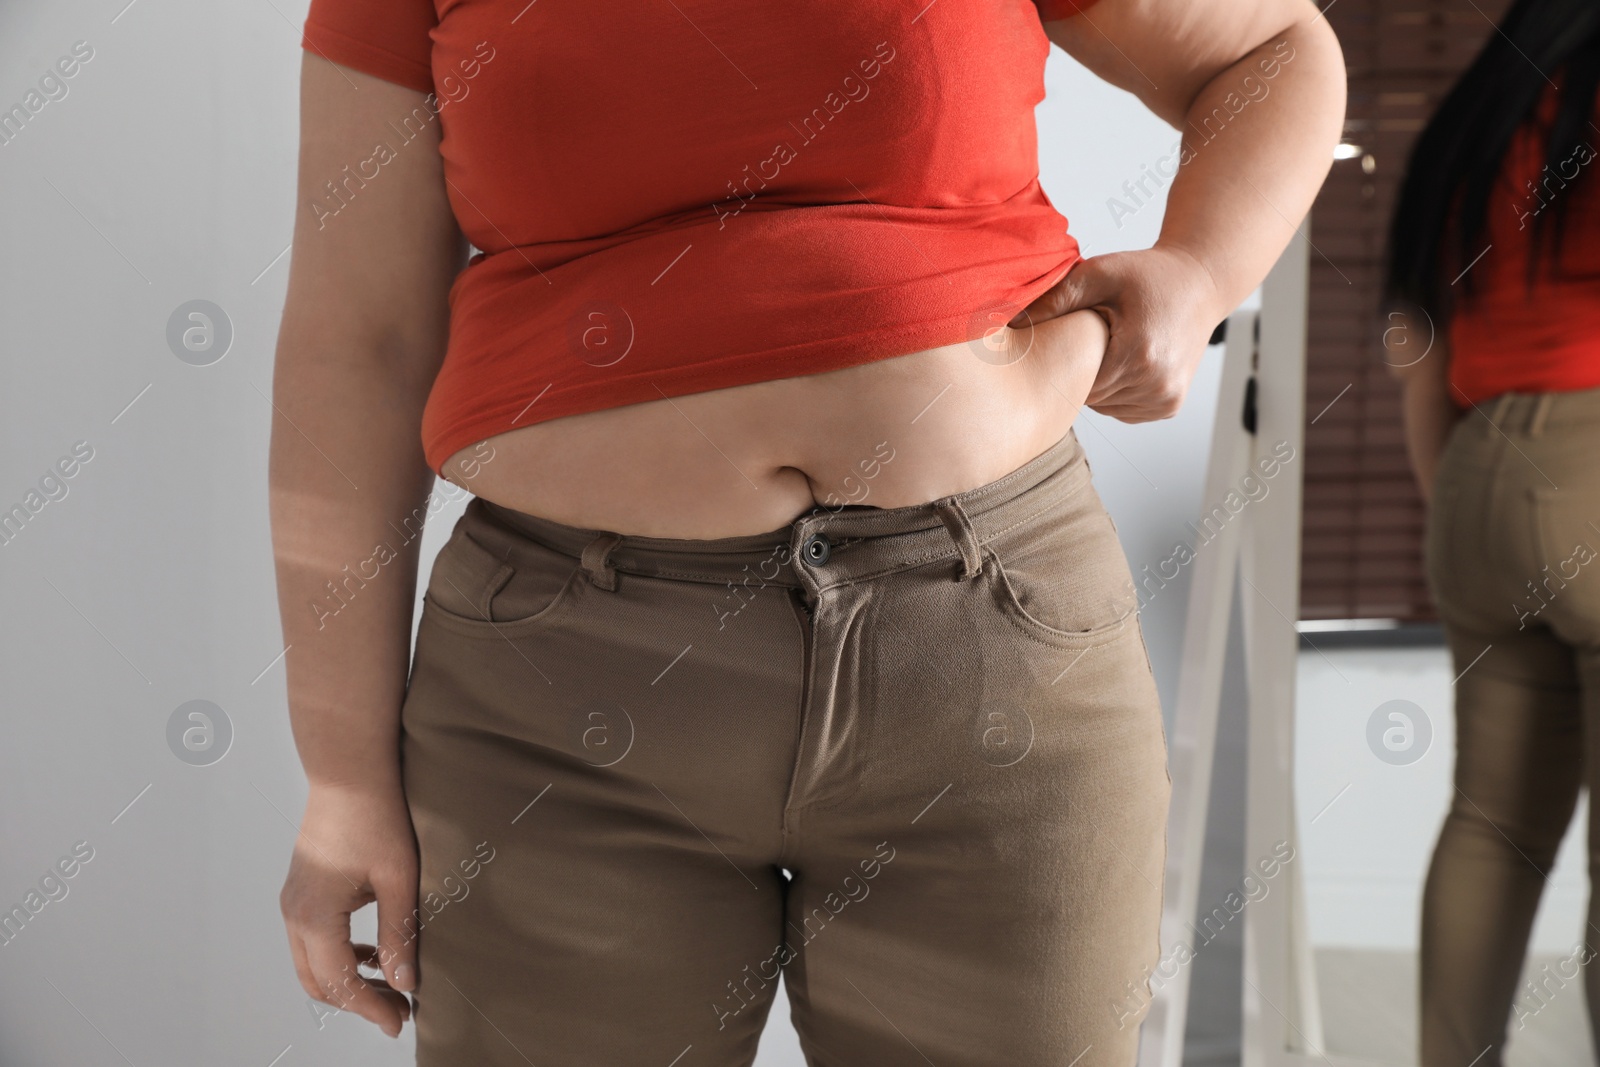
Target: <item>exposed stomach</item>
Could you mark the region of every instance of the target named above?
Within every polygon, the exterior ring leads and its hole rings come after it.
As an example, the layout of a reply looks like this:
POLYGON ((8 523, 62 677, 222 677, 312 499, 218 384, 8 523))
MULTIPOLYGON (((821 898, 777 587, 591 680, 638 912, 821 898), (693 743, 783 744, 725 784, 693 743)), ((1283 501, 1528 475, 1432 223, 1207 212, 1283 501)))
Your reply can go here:
POLYGON ((498 434, 454 454, 443 467, 446 479, 496 504, 574 526, 642 536, 703 539, 769 532, 816 508, 852 504, 890 508, 923 503, 993 482, 1047 449, 1071 429, 1098 371, 1109 336, 1103 320, 1093 311, 1078 311, 1018 331, 1001 329, 982 341, 952 345, 819 374, 779 379, 559 418, 498 434))

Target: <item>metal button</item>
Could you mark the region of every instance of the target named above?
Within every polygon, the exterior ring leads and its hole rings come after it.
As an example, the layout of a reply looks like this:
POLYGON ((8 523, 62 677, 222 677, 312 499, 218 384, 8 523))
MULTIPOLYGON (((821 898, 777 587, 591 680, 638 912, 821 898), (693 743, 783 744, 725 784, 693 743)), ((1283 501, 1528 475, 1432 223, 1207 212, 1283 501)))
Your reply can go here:
POLYGON ((826 563, 831 553, 831 543, 823 534, 813 534, 804 543, 802 547, 802 553, 806 561, 816 567, 826 563))

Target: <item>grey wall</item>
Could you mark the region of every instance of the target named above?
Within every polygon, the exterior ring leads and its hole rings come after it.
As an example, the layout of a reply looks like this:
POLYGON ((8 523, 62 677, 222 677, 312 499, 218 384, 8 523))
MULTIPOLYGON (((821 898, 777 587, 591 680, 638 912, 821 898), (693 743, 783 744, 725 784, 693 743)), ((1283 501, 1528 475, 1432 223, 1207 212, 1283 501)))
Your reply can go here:
MULTIPOLYGON (((44 1064, 279 1065, 408 1063, 410 1038, 394 1044, 362 1021, 340 1017, 319 1028, 294 978, 275 902, 305 794, 286 719, 265 494, 272 346, 283 297, 293 202, 298 38, 305 0, 147 0, 52 4, 0 4, 0 108, 19 103, 79 40, 94 53, 0 150, 0 310, 4 356, 0 510, 22 502, 75 446, 90 454, 17 535, 0 547, 0 663, 7 729, 0 756, 0 909, 23 903, 59 858, 93 850, 16 937, 0 946, 0 1067, 44 1064), (180 360, 168 342, 168 320, 181 305, 202 298, 223 308, 234 335, 224 358, 203 367, 180 360), (214 702, 232 726, 225 758, 201 767, 176 757, 167 733, 175 709, 193 699, 214 702)), ((1157 233, 1159 202, 1116 225, 1105 201, 1173 146, 1177 135, 1057 54, 1047 75, 1051 97, 1039 111, 1045 184, 1091 253, 1148 244, 1157 233)), ((1164 424, 1131 428, 1086 415, 1081 433, 1135 569, 1165 557, 1197 506, 1217 368, 1209 357, 1185 413, 1164 424)), ((1185 588, 1165 590, 1145 616, 1149 644, 1170 705, 1185 588)), ((763 1065, 798 1064, 791 1036, 770 1030, 763 1065)), ((450 508, 425 541, 430 557, 459 508, 450 508)))

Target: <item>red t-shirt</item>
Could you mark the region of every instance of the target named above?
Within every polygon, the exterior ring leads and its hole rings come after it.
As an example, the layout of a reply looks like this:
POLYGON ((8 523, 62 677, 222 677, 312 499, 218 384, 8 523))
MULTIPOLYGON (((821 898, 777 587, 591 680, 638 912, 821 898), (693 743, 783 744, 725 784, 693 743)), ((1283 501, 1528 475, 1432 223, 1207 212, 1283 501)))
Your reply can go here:
MULTIPOLYGON (((458 450, 499 432, 574 413, 851 366, 971 339, 1041 295, 1080 259, 1077 244, 1039 184, 1035 124, 1049 42, 1040 21, 1069 16, 1094 0, 831 0, 765 5, 694 2, 629 5, 550 0, 312 0, 302 45, 324 58, 436 96, 391 123, 379 150, 350 171, 369 180, 429 122, 441 122, 441 151, 451 208, 476 251, 451 288, 450 344, 422 418, 426 459, 436 471, 458 450)), ((318 215, 334 213, 360 186, 336 175, 318 215)))
POLYGON ((1482 259, 1470 266, 1478 290, 1453 314, 1449 329, 1451 356, 1449 376, 1457 404, 1480 403, 1507 392, 1529 393, 1560 392, 1600 388, 1600 183, 1598 175, 1584 175, 1584 186, 1571 187, 1570 178, 1596 165, 1600 137, 1589 137, 1556 168, 1544 173, 1548 128, 1556 113, 1557 97, 1547 89, 1534 118, 1514 138, 1501 174, 1490 195, 1482 259), (1559 275, 1550 278, 1543 263, 1530 296, 1525 281, 1534 218, 1564 196, 1567 209, 1559 275))

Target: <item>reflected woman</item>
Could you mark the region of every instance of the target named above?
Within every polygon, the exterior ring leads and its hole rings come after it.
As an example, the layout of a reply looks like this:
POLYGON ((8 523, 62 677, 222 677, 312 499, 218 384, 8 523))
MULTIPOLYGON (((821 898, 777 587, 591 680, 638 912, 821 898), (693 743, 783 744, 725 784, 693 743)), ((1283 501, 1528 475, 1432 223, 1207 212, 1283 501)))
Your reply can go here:
MULTIPOLYGON (((1392 224, 1387 291, 1414 319, 1388 332, 1390 366, 1402 382, 1408 450, 1429 509, 1426 553, 1429 583, 1449 640, 1456 675, 1456 789, 1428 871, 1422 914, 1420 1055, 1423 1067, 1499 1067, 1511 1018, 1521 1024, 1549 997, 1519 994, 1518 983, 1537 906, 1581 789, 1600 787, 1600 186, 1595 179, 1600 68, 1600 6, 1589 0, 1518 0, 1417 141, 1392 224)), ((1566 982, 1585 976, 1591 1024, 1600 1016, 1600 982, 1586 966, 1600 947, 1600 903, 1591 895, 1587 927, 1555 969, 1566 982)), ((1600 856, 1600 812, 1590 807, 1590 879, 1600 856)))

